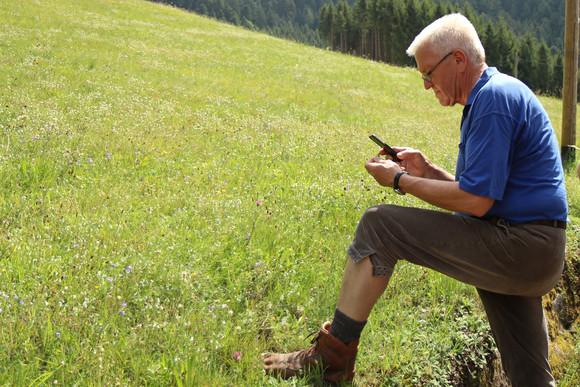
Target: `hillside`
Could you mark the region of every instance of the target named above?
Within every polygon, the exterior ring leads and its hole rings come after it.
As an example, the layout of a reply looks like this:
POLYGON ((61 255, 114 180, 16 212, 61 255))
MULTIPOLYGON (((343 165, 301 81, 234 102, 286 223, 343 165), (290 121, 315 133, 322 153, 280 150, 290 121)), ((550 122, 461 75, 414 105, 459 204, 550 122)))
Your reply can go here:
MULTIPOLYGON (((419 201, 379 188, 363 169, 364 162, 378 151, 366 136, 374 132, 393 145, 418 146, 435 162, 452 171, 455 161, 461 108, 442 108, 424 87, 416 69, 394 67, 273 38, 159 4, 135 0, 40 0, 33 2, 0 2, 2 33, 0 41, 0 223, 0 385, 290 385, 264 377, 259 358, 266 351, 296 349, 308 342, 304 337, 332 315, 346 255, 345 250, 362 211, 372 204, 385 203, 425 207, 419 201)), ((472 288, 402 263, 371 319, 357 368, 360 385, 456 384, 485 372, 495 352, 481 306, 472 288)), ((551 320, 558 343, 554 366, 561 385, 577 385, 577 367, 565 356, 572 352, 568 334, 551 320)), ((580 185, 575 174, 568 174, 572 220, 580 219, 580 185)), ((561 126, 561 100, 541 98, 558 132, 561 126)), ((570 242, 578 244, 578 227, 569 227, 570 242)))
MULTIPOLYGON (((153 0, 177 6, 207 16, 252 29, 259 29, 275 35, 317 46, 324 44, 318 35, 319 17, 322 6, 329 3, 339 4, 338 0, 260 0, 233 0, 226 2, 211 0, 153 0)), ((490 0, 452 0, 448 1, 435 1, 440 7, 447 4, 458 5, 461 9, 467 3, 486 20, 490 20, 497 24, 501 17, 516 35, 522 36, 530 32, 538 41, 545 40, 549 46, 563 52, 565 4, 562 0, 514 0, 510 1, 490 0)), ((400 1, 403 8, 409 4, 409 0, 400 1)), ((351 7, 358 1, 348 0, 346 1, 351 7)), ((418 7, 425 0, 413 0, 418 7)), ((391 22, 396 24, 396 19, 391 22)), ((380 7, 386 7, 383 3, 380 7)))
POLYGON ((561 4, 552 10, 542 1, 541 12, 533 11, 529 6, 514 8, 506 4, 512 13, 503 12, 499 3, 493 2, 496 8, 491 9, 485 4, 477 2, 478 12, 466 1, 445 2, 433 0, 384 0, 334 1, 308 0, 297 6, 294 0, 269 0, 265 1, 241 0, 226 2, 207 0, 192 2, 188 0, 157 0, 254 30, 260 30, 277 36, 398 66, 413 66, 414 62, 405 52, 407 46, 426 24, 448 13, 461 12, 471 20, 479 34, 486 51, 486 62, 503 72, 517 77, 538 93, 561 98, 563 71, 562 39, 560 44, 548 46, 562 37, 564 12, 561 4), (494 12, 490 14, 480 13, 482 9, 494 12), (519 9, 520 13, 512 12, 519 9))

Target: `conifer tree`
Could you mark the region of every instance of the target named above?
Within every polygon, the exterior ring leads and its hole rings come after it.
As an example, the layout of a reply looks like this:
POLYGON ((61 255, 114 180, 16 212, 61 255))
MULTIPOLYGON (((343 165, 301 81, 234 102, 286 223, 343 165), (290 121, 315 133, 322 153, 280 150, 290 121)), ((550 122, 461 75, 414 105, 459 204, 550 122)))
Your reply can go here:
POLYGON ((358 30, 358 34, 359 42, 353 46, 358 48, 359 55, 365 57, 368 55, 367 40, 369 25, 369 16, 368 12, 367 0, 357 0, 354 4, 354 22, 358 30))
POLYGON ((537 91, 544 94, 548 94, 550 91, 550 86, 551 74, 553 70, 551 63, 551 57, 548 46, 545 41, 542 41, 538 47, 537 56, 537 69, 536 67, 537 75, 537 91))
POLYGON ((539 83, 537 77, 537 67, 538 59, 535 41, 532 35, 528 33, 521 39, 518 52, 519 54, 518 66, 517 70, 518 78, 528 85, 533 90, 537 90, 539 83))

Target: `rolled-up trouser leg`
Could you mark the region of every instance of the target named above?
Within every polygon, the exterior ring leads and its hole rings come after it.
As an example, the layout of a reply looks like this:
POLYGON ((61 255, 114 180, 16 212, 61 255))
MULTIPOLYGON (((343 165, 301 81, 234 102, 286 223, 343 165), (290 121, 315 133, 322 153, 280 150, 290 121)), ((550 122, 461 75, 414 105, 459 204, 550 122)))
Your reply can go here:
POLYGON ((485 308, 495 340, 500 352, 504 369, 513 387, 536 387, 555 386, 555 382, 552 376, 548 358, 548 337, 541 297, 525 297, 499 294, 478 289, 479 294, 485 308))

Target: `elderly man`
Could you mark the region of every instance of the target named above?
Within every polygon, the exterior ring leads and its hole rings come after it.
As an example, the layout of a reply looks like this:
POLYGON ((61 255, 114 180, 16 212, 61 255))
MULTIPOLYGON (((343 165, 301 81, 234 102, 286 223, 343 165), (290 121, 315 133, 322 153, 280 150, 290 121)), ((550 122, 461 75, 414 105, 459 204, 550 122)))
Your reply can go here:
POLYGON ((272 354, 264 360, 264 371, 284 378, 305 375, 315 367, 322 367, 325 381, 352 381, 360 335, 375 303, 386 288, 397 261, 403 260, 432 269, 476 287, 484 306, 510 382, 515 386, 549 386, 554 384, 548 359, 548 338, 541 297, 552 289, 560 277, 565 257, 565 230, 567 218, 567 201, 558 143, 546 112, 532 92, 521 82, 485 65, 485 51, 472 24, 459 13, 440 18, 424 29, 409 46, 407 53, 415 58, 426 89, 432 89, 442 106, 464 105, 458 156, 455 176, 436 166, 419 151, 408 148, 397 148, 399 161, 374 157, 365 164, 366 169, 380 185, 393 187, 398 194, 409 194, 450 212, 382 205, 369 208, 360 220, 353 240, 347 251, 349 255, 333 320, 324 324, 309 349, 287 354, 272 354))

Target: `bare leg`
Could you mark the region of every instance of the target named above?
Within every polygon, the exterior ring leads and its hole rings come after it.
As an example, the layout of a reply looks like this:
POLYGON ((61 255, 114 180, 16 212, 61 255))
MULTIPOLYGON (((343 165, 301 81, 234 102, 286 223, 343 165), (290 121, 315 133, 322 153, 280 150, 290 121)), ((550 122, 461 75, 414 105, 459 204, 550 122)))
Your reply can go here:
POLYGON ((371 313, 372 309, 379 298, 385 290, 389 281, 389 277, 373 277, 372 272, 373 268, 370 259, 367 257, 355 264, 352 258, 348 260, 343 276, 337 307, 340 311, 352 319, 358 321, 366 321, 371 313))
MULTIPOLYGON (((266 373, 286 379, 295 376, 303 377, 309 374, 312 368, 324 367, 324 380, 334 383, 344 381, 351 381, 354 377, 354 369, 359 340, 354 340, 346 344, 331 333, 331 323, 327 321, 312 341, 313 346, 307 349, 285 354, 271 354, 264 359, 264 369, 266 373)), ((363 259, 356 264, 349 259, 344 272, 342 284, 337 305, 337 309, 352 320, 365 323, 375 303, 385 290, 389 280, 388 277, 373 277, 372 263, 368 257, 363 259)))

